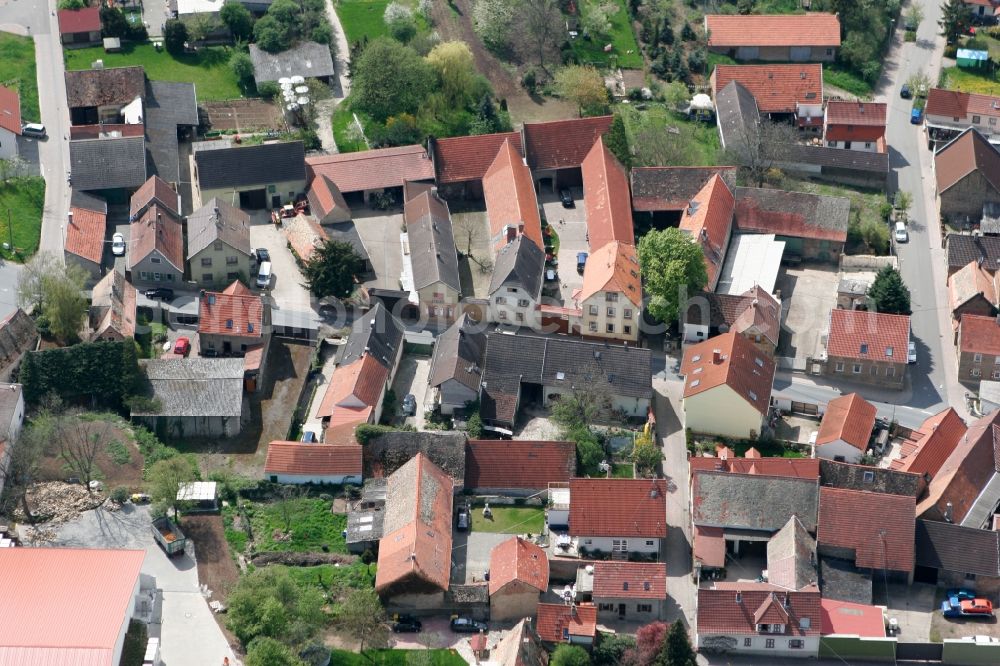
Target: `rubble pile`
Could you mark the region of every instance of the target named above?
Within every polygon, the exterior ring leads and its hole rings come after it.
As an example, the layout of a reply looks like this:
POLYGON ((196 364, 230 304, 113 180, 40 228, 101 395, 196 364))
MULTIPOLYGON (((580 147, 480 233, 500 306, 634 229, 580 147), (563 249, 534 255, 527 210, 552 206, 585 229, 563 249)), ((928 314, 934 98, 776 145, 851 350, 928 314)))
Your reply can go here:
MULTIPOLYGON (((49 525, 57 525, 76 518, 81 512, 93 509, 105 502, 105 495, 100 490, 89 493, 83 485, 60 482, 47 482, 32 485, 27 492, 28 504, 36 519, 43 520, 49 525)), ((17 519, 23 521, 27 518, 23 515, 16 515, 17 519)), ((18 514, 22 508, 18 505, 18 514)))

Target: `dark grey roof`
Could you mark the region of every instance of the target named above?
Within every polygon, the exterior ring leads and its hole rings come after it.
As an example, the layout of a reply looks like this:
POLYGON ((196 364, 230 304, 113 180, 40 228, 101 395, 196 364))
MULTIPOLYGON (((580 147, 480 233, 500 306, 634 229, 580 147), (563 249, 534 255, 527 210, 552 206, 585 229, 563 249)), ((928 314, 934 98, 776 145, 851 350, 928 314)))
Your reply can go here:
POLYGON ((758 530, 776 533, 795 514, 809 532, 816 532, 819 486, 815 480, 781 477, 701 471, 696 473, 693 485, 693 523, 700 526, 758 530))
POLYGON ((145 139, 141 137, 116 137, 76 140, 70 142, 70 154, 72 183, 73 189, 88 190, 115 189, 119 188, 134 189, 142 185, 147 178, 145 139))
POLYGON ((339 223, 322 225, 323 230, 327 233, 329 240, 343 242, 352 246, 357 254, 364 260, 366 264, 370 263, 370 256, 353 220, 339 223))
POLYGON ((200 358, 148 360, 140 362, 147 381, 147 395, 160 402, 160 410, 153 412, 133 411, 132 416, 157 416, 206 417, 221 416, 238 417, 242 415, 244 366, 243 358, 224 358, 212 359, 200 358))
POLYGON ((347 543, 378 541, 383 535, 384 519, 385 513, 382 508, 372 509, 353 510, 348 513, 345 539, 347 543))
POLYGON ((0 321, 0 371, 4 372, 20 358, 22 354, 34 348, 39 336, 34 321, 23 309, 18 308, 5 319, 0 321))
POLYGON ((8 441, 10 435, 9 426, 14 420, 14 414, 20 399, 23 392, 23 387, 21 384, 7 383, 0 383, 0 444, 8 441))
POLYGON ((714 174, 720 174, 731 189, 735 186, 736 168, 723 166, 717 167, 694 167, 658 166, 633 168, 630 174, 633 209, 637 211, 683 211, 714 174))
POLYGON ((420 211, 414 220, 407 216, 406 226, 415 287, 419 290, 439 282, 461 293, 461 288, 456 247, 448 204, 434 192, 427 191, 405 203, 407 210, 420 211))
POLYGON ((492 296, 499 288, 507 286, 517 286, 538 299, 541 290, 545 258, 544 253, 533 241, 521 235, 514 241, 503 247, 498 254, 495 261, 490 285, 488 293, 492 296))
POLYGON ((483 325, 473 321, 465 314, 436 338, 428 382, 431 387, 438 387, 450 378, 457 381, 473 391, 479 390, 486 339, 483 325))
POLYGON ((346 365, 360 359, 366 350, 385 367, 392 369, 399 347, 403 342, 404 325, 380 303, 376 303, 375 307, 355 320, 352 326, 352 330, 343 349, 340 364, 346 365))
MULTIPOLYGON (((388 476, 397 471, 419 452, 425 454, 431 462, 439 467, 452 478, 456 486, 460 488, 464 485, 465 471, 465 451, 466 435, 460 432, 389 432, 377 436, 369 440, 364 446, 364 478, 380 474, 388 476)), ((392 492, 387 495, 387 504, 392 501, 392 492)))
POLYGON ((954 572, 994 577, 1000 576, 1000 533, 995 531, 979 529, 942 522, 917 520, 915 528, 915 565, 954 572))
POLYGON ((872 580, 869 574, 857 570, 853 563, 845 560, 824 557, 820 557, 820 572, 821 590, 823 598, 845 601, 868 605, 872 604, 872 580))
POLYGON ((542 336, 494 332, 487 335, 481 396, 481 413, 484 420, 513 425, 516 416, 517 398, 521 382, 571 389, 592 389, 616 396, 649 399, 652 394, 651 369, 651 352, 647 349, 584 341, 576 338, 542 336))
POLYGON ((1000 234, 1000 203, 988 201, 984 203, 983 214, 980 224, 980 231, 985 234, 1000 234))
POLYGON ((257 83, 278 81, 279 78, 298 75, 308 78, 334 77, 335 71, 329 47, 315 42, 301 42, 300 44, 279 53, 269 53, 252 44, 248 47, 254 68, 254 78, 257 83))
POLYGON ((790 144, 786 148, 782 157, 783 162, 791 164, 797 163, 832 168, 837 168, 876 174, 882 179, 887 175, 889 167, 888 153, 870 152, 810 145, 790 144))
POLYGON ((74 188, 71 197, 71 207, 97 212, 103 214, 107 214, 107 202, 101 197, 95 196, 74 188))
POLYGON ((717 122, 725 147, 738 153, 741 149, 745 149, 747 132, 755 130, 760 121, 760 117, 755 98, 751 92, 741 84, 734 80, 727 84, 716 95, 716 102, 717 122))
POLYGON ((222 241, 238 252, 249 255, 251 250, 249 226, 250 219, 248 214, 221 199, 214 197, 197 210, 187 217, 187 258, 191 258, 217 240, 222 241))
POLYGON ((269 184, 290 181, 305 181, 306 173, 305 165, 304 144, 300 141, 292 141, 215 150, 197 151, 195 155, 199 184, 202 189, 214 189, 269 184))
POLYGON ((144 95, 145 91, 145 71, 140 65, 124 67, 70 71, 65 72, 66 97, 69 108, 83 108, 118 105, 123 106, 144 95))
POLYGON ((199 125, 194 84, 186 83, 148 81, 146 86, 145 125, 151 173, 159 176, 167 182, 175 183, 181 181, 179 156, 178 125, 193 126, 199 125))
POLYGON ((922 487, 920 475, 896 470, 852 464, 825 459, 820 459, 820 485, 850 490, 866 491, 878 493, 917 497, 921 491, 922 487), (873 477, 869 482, 865 478, 868 473, 873 477))
POLYGON ((489 601, 489 587, 487 583, 479 583, 475 584, 467 584, 451 585, 445 593, 445 603, 478 605, 482 605, 484 610, 488 607, 489 601))
POLYGON ((735 191, 736 206, 733 220, 740 231, 747 231, 829 239, 846 240, 851 202, 847 197, 826 196, 801 192, 793 192, 776 189, 737 187, 735 191))
POLYGON ((959 269, 974 261, 981 262, 984 268, 992 273, 1000 269, 1000 236, 976 236, 951 233, 947 235, 947 244, 948 264, 950 269, 959 269))

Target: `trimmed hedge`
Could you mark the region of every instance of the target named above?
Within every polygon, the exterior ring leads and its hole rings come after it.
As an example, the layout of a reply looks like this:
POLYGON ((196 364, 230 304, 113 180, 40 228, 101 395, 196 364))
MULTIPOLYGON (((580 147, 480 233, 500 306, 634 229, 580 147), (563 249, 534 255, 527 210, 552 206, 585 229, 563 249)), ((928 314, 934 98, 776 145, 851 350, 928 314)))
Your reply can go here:
POLYGON ((116 409, 122 408, 127 399, 138 392, 140 375, 136 346, 133 340, 82 343, 69 347, 26 353, 17 379, 24 385, 24 396, 27 403, 36 404, 48 394, 54 394, 67 401, 76 402, 86 397, 99 405, 116 409))

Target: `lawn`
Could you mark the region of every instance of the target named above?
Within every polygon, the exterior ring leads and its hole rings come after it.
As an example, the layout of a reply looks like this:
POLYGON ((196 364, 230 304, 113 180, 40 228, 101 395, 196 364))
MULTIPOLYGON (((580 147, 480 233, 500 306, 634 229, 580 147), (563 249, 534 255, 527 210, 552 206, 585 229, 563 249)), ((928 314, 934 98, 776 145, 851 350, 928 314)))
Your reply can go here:
MULTIPOLYGON (((331 514, 329 501, 313 498, 287 500, 292 503, 291 536, 288 540, 282 537, 285 530, 285 521, 280 508, 280 503, 251 503, 247 506, 257 551, 267 551, 319 552, 326 547, 331 552, 346 552, 346 545, 342 532, 346 526, 346 516, 331 514)), ((226 537, 235 548, 242 539, 236 537, 234 544, 235 531, 230 529, 226 537)))
POLYGON ((629 479, 634 478, 634 468, 632 463, 612 463, 611 476, 613 478, 624 478, 629 479))
POLYGON ((336 9, 344 30, 349 46, 367 37, 369 41, 388 33, 383 18, 386 6, 389 4, 388 0, 342 0, 337 4, 336 9))
POLYGON ((858 97, 869 98, 874 95, 874 91, 870 83, 866 81, 854 72, 836 63, 823 63, 823 78, 824 84, 838 88, 858 97))
POLYGON ((521 534, 525 533, 538 534, 544 529, 544 509, 534 507, 522 507, 496 506, 491 508, 493 516, 493 520, 486 520, 483 516, 482 507, 472 507, 472 531, 499 533, 521 534))
POLYGON ((621 113, 626 126, 626 133, 634 150, 637 132, 646 127, 651 127, 656 131, 676 130, 677 139, 685 149, 677 151, 676 166, 704 166, 717 164, 721 147, 718 133, 715 124, 688 120, 686 116, 668 110, 662 105, 651 105, 644 111, 637 110, 634 105, 619 105, 617 110, 621 113))
POLYGON ((7 250, 0 245, 0 254, 3 258, 22 260, 34 254, 38 249, 40 238, 45 191, 45 180, 40 177, 18 177, 0 186, 0 242, 9 244, 13 230, 13 249, 7 250))
POLYGON ((984 69, 961 69, 957 67, 943 68, 940 75, 940 86, 948 89, 971 93, 977 93, 987 95, 1000 95, 1000 84, 995 75, 990 74, 984 69))
POLYGON ((356 129, 353 112, 350 110, 348 100, 344 99, 336 108, 332 117, 332 128, 335 142, 339 152, 343 153, 363 151, 369 149, 363 139, 356 139, 356 129), (349 131, 351 127, 355 127, 355 131, 349 131))
POLYGON ((867 190, 805 180, 792 179, 786 177, 781 188, 788 191, 797 191, 830 196, 848 197, 851 201, 852 217, 855 211, 859 211, 859 222, 863 224, 869 221, 880 223, 884 223, 880 208, 887 201, 883 192, 876 190, 867 190))
POLYGON ((102 47, 64 50, 67 70, 88 70, 94 60, 103 59, 106 68, 133 65, 142 65, 148 78, 154 80, 194 83, 198 101, 224 100, 240 98, 242 94, 234 74, 228 65, 232 50, 228 47, 203 47, 195 54, 187 54, 175 57, 164 51, 157 52, 151 44, 123 45, 122 53, 105 53, 102 47))
POLYGON ((353 564, 340 566, 328 564, 306 567, 284 567, 280 565, 271 565, 286 568, 293 579, 301 585, 315 585, 327 591, 332 587, 343 587, 357 589, 374 587, 376 564, 367 565, 360 561, 353 564))
MULTIPOLYGON (((643 68, 644 62, 635 37, 624 0, 612 0, 610 3, 618 7, 618 11, 610 16, 611 32, 607 37, 595 40, 579 37, 573 41, 573 50, 582 64, 590 64, 601 67, 617 64, 621 68, 638 69, 643 68), (609 43, 613 46, 612 50, 606 53, 603 48, 609 43)), ((581 10, 584 14, 603 3, 598 0, 581 0, 581 10)))
POLYGON ((344 650, 333 649, 330 663, 339 666, 405 666, 412 663, 420 663, 429 666, 466 666, 467 662, 454 651, 445 649, 425 650, 367 650, 362 654, 355 653, 344 650))
POLYGON ((20 94, 22 122, 35 122, 40 121, 34 43, 31 38, 0 32, 0 84, 12 88, 17 88, 20 94))

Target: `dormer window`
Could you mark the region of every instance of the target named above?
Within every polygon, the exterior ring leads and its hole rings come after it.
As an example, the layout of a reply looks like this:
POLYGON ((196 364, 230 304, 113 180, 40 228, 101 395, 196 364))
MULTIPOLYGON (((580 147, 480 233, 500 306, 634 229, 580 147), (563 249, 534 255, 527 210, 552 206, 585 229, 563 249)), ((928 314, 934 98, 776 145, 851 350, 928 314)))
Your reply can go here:
POLYGON ((759 624, 756 625, 758 633, 767 634, 783 634, 785 631, 785 625, 781 624, 759 624))

